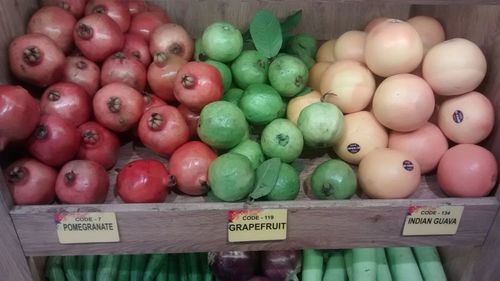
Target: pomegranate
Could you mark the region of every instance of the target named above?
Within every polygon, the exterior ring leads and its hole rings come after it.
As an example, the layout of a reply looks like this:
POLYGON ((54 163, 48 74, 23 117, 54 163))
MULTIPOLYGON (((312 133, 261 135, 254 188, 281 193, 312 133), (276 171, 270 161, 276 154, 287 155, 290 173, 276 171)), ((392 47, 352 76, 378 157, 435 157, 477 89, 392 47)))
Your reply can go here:
POLYGON ((116 132, 123 132, 133 127, 140 120, 144 107, 144 100, 141 94, 136 90, 122 83, 111 83, 101 88, 94 97, 93 102, 93 107, 96 120, 105 127, 116 132))
POLYGON ((99 87, 100 71, 98 66, 93 62, 83 57, 77 56, 67 56, 66 59, 64 71, 63 76, 63 81, 71 82, 79 85, 84 88, 88 95, 90 95, 92 98, 99 87))
POLYGON ((125 41, 124 46, 122 50, 127 56, 131 56, 137 59, 143 64, 146 69, 151 62, 151 57, 149 51, 148 43, 140 35, 134 34, 125 34, 125 41))
POLYGON ((213 160, 217 159, 217 154, 208 146, 202 142, 198 141, 192 141, 184 144, 176 150, 173 153, 169 161, 169 171, 171 175, 175 179, 176 187, 183 193, 191 195, 202 195, 208 192, 208 187, 207 183, 208 177, 208 169, 213 160))
POLYGON ((97 13, 102 14, 109 16, 112 20, 116 22, 120 28, 121 32, 125 32, 129 29, 131 16, 128 9, 128 5, 122 0, 89 0, 85 8, 85 15, 89 15, 93 13, 97 13))
POLYGON ((59 82, 48 87, 43 94, 40 101, 40 106, 42 114, 56 114, 68 121, 77 126, 89 120, 92 114, 91 99, 90 97, 83 88, 76 84, 68 82, 59 82))
POLYGON ((64 9, 65 10, 69 11, 74 17, 78 19, 81 18, 84 12, 85 7, 87 0, 42 0, 42 5, 45 6, 57 6, 64 9))
POLYGON ((180 146, 188 141, 189 137, 189 129, 185 121, 179 111, 175 107, 167 105, 154 107, 144 113, 139 122, 138 129, 138 135, 143 144, 158 154, 165 156, 169 155, 180 146))
POLYGON ((121 169, 117 176, 116 183, 117 192, 124 202, 129 203, 160 203, 164 201, 171 186, 171 179, 164 165, 160 162, 156 160, 149 160, 141 159, 129 163, 121 169))
POLYGON ((156 95, 145 92, 143 92, 144 104, 144 112, 148 110, 153 107, 164 105, 166 105, 166 103, 156 95))
POLYGON ((31 158, 22 158, 9 165, 5 172, 5 177, 7 186, 9 189, 16 205, 28 205, 49 204, 53 202, 55 198, 55 184, 57 175, 57 171, 51 167, 31 158))
POLYGON ((182 58, 175 56, 167 57, 166 53, 160 52, 154 56, 154 62, 150 64, 148 69, 147 76, 148 83, 152 91, 158 96, 167 102, 176 100, 173 92, 174 86, 174 81, 178 71, 181 67, 188 62, 182 58))
POLYGON ((48 36, 41 34, 27 34, 15 38, 9 45, 9 60, 10 68, 16 77, 21 80, 40 87, 45 87, 56 82, 61 78, 64 68, 64 54, 58 46, 48 36))
POLYGON ((109 180, 107 172, 102 166, 95 162, 87 160, 74 160, 65 164, 61 169, 57 177, 55 188, 57 197, 62 203, 69 204, 86 204, 103 203, 105 200, 108 192, 109 184, 109 180))
POLYGON ((83 124, 78 127, 78 130, 81 137, 81 143, 77 156, 78 159, 89 160, 96 162, 107 169, 111 169, 116 164, 118 156, 118 152, 120 147, 120 141, 116 135, 99 124, 91 121, 83 124))
POLYGON ((60 166, 72 159, 78 151, 80 144, 80 138, 77 129, 74 125, 57 115, 51 114, 46 115, 42 115, 39 123, 29 140, 28 147, 29 152, 36 158, 47 165, 54 166, 60 166))
POLYGON ((75 44, 85 57, 95 62, 100 62, 104 60, 112 54, 118 51, 123 47, 124 41, 124 36, 118 25, 111 18, 106 15, 96 13, 86 16, 78 21, 75 26, 73 33, 75 44))
POLYGON ((192 111, 184 105, 182 104, 178 106, 179 113, 180 112, 187 124, 189 129, 189 134, 190 138, 193 138, 197 136, 197 131, 198 123, 200 116, 200 114, 192 111))
POLYGON ((53 6, 46 6, 48 7, 43 7, 34 13, 31 17, 28 23, 27 33, 34 33, 43 34, 52 39, 57 46, 65 53, 68 53, 72 45, 73 39, 72 32, 77 19, 69 12, 61 8, 53 6))
POLYGON ((169 21, 165 14, 163 13, 148 11, 143 11, 145 12, 140 12, 132 16, 131 22, 129 30, 129 33, 138 35, 144 38, 148 42, 149 42, 151 34, 158 26, 168 23, 169 21))
POLYGON ((147 3, 143 0, 127 0, 127 6, 130 14, 133 15, 147 10, 147 3))
POLYGON ((29 92, 20 86, 6 85, 0 85, 0 151, 2 151, 9 142, 21 140, 28 138, 32 133, 39 121, 40 117, 40 109, 37 102, 29 93, 29 92))
POLYGON ((159 26, 151 33, 149 49, 151 54, 153 56, 159 52, 164 52, 168 55, 176 55, 181 57, 188 61, 192 58, 193 54, 193 47, 194 43, 193 40, 182 26, 172 23, 168 23, 159 26))
POLYGON ((120 82, 134 88, 139 91, 143 90, 146 84, 146 71, 142 63, 138 60, 132 57, 126 55, 122 52, 118 52, 109 57, 103 64, 101 70, 101 84, 102 86, 110 84, 116 82, 120 82))
POLYGON ((176 76, 174 84, 174 94, 177 100, 195 112, 199 112, 206 104, 222 99, 223 91, 222 79, 219 71, 213 66, 207 63, 192 61, 181 67, 176 76))

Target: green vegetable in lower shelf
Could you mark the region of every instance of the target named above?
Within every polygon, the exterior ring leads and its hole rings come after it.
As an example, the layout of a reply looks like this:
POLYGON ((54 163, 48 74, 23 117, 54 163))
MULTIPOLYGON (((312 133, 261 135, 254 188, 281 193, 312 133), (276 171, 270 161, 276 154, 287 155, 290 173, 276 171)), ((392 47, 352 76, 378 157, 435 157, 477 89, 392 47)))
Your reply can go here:
POLYGON ((167 254, 152 254, 149 258, 145 269, 143 277, 143 281, 154 281, 156 277, 165 263, 167 258, 167 254))
POLYGON ((414 247, 413 250, 423 277, 424 281, 446 281, 447 279, 436 247, 425 247, 414 247))
POLYGON ((419 268, 410 247, 390 247, 386 249, 387 257, 393 280, 396 281, 423 281, 419 268))
POLYGON ((130 281, 141 281, 143 280, 144 272, 145 269, 149 258, 149 255, 145 254, 141 254, 143 255, 133 255, 131 259, 130 272, 130 281))
POLYGON ((97 269, 96 281, 112 281, 117 279, 118 273, 120 265, 121 256, 119 255, 103 255, 105 256, 100 256, 99 260, 98 271, 97 269))
POLYGON ((45 277, 50 281, 64 281, 66 280, 62 266, 62 257, 58 256, 49 256, 46 261, 45 268, 45 277))
POLYGON ((86 256, 81 256, 80 260, 81 264, 81 271, 82 281, 95 281, 96 279, 97 268, 99 259, 99 255, 84 255, 86 256))
POLYGON ((121 257, 120 264, 118 274, 118 281, 129 281, 130 279, 130 267, 132 256, 130 255, 124 255, 121 257))
POLYGON ((303 253, 302 279, 302 280, 313 281, 322 281, 323 275, 323 255, 321 251, 312 249, 304 250, 303 253))
POLYGON ((66 276, 66 280, 71 281, 81 281, 81 277, 80 260, 79 256, 64 256, 62 259, 62 263, 65 276, 66 276))
POLYGON ((392 277, 388 264, 384 248, 377 248, 376 251, 377 271, 377 281, 393 281, 392 277))
POLYGON ((333 251, 335 252, 331 253, 328 259, 323 277, 323 281, 346 281, 348 280, 347 273, 345 267, 344 257, 342 251, 333 251))
POLYGON ((376 281, 376 271, 377 267, 376 258, 376 248, 352 248, 353 253, 352 270, 352 281, 376 281))

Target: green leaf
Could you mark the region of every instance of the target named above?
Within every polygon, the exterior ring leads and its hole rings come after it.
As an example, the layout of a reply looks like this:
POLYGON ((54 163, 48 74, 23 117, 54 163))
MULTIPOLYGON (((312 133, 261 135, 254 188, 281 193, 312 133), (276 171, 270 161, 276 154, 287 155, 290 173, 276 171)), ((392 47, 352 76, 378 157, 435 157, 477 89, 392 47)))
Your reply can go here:
POLYGON ((300 21, 302 16, 302 10, 298 10, 293 14, 287 17, 281 24, 281 28, 284 35, 289 33, 292 29, 296 27, 300 21))
POLYGON ((277 18, 269 11, 261 10, 256 13, 252 19, 250 26, 250 33, 255 46, 258 52, 267 58, 271 58, 277 55, 282 45, 282 36, 281 27, 279 22, 277 18))
POLYGON ((265 161, 256 169, 256 183, 253 192, 248 196, 252 199, 258 199, 267 195, 271 192, 277 182, 281 166, 281 160, 278 158, 272 158, 265 161))

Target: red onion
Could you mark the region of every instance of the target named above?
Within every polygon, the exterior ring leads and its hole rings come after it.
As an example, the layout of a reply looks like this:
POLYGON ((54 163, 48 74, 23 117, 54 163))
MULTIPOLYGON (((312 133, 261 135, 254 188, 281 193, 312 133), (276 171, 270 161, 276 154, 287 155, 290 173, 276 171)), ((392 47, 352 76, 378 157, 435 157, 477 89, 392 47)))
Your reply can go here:
POLYGON ((128 56, 122 52, 118 52, 109 57, 103 64, 101 70, 101 85, 104 86, 116 82, 120 82, 134 88, 139 91, 143 90, 146 84, 146 71, 142 63, 138 60, 133 57, 128 56))
POLYGON ((111 169, 116 164, 118 156, 118 152, 120 147, 120 141, 116 135, 99 124, 95 122, 88 122, 79 126, 78 128, 81 138, 82 143, 77 155, 77 159, 90 160, 98 163, 107 169, 111 169))
POLYGON ((77 19, 69 12, 61 8, 53 6, 46 6, 48 7, 43 7, 35 12, 31 17, 28 23, 27 34, 32 33, 43 34, 53 40, 54 42, 63 52, 68 53, 73 44, 73 29, 77 19))
POLYGON ((79 20, 76 24, 73 33, 75 44, 85 57, 95 62, 100 62, 104 60, 112 54, 122 49, 124 42, 124 36, 116 22, 106 15, 100 14, 91 14, 79 20))
POLYGON ((40 109, 36 100, 31 96, 27 90, 19 86, 5 85, 0 85, 0 151, 4 150, 5 146, 10 142, 26 139, 30 136, 40 120, 40 109))
POLYGON ((84 10, 87 0, 42 0, 42 5, 45 6, 57 6, 66 10, 73 14, 73 16, 77 19, 81 18, 84 12, 84 10))
POLYGON ((49 204, 53 202, 55 198, 55 184, 57 175, 57 171, 51 167, 31 158, 22 158, 9 165, 5 172, 5 177, 7 185, 12 195, 15 204, 20 205, 28 205, 49 204))
POLYGON ((268 251, 262 252, 261 261, 261 266, 263 274, 269 278, 272 281, 295 280, 291 278, 298 273, 300 269, 301 265, 301 252, 292 250, 286 250, 284 251, 268 251))
POLYGON ((93 62, 83 57, 79 56, 67 56, 66 59, 64 73, 63 77, 63 81, 71 82, 81 86, 86 91, 89 96, 93 97, 95 93, 99 87, 100 74, 100 70, 98 66, 93 62))
POLYGON ((115 132, 124 132, 136 125, 142 115, 144 107, 144 100, 141 94, 136 90, 122 83, 112 83, 101 88, 94 97, 93 104, 94 113, 97 121, 105 127, 115 132))
POLYGON ((50 114, 48 115, 42 115, 39 125, 37 126, 30 139, 28 145, 29 152, 37 159, 46 164, 54 167, 62 165, 72 159, 76 154, 80 145, 80 138, 77 129, 74 125, 57 115, 50 114))
POLYGON ((153 56, 160 52, 164 52, 168 55, 175 55, 179 56, 183 58, 187 61, 191 60, 193 54, 193 50, 194 44, 193 40, 187 32, 182 26, 172 23, 168 23, 157 27, 151 35, 149 48, 150 52, 153 56))
POLYGON ((151 57, 149 51, 148 43, 144 39, 144 38, 137 34, 125 34, 125 41, 124 46, 122 50, 128 56, 132 56, 138 59, 144 66, 146 69, 150 65, 151 61, 151 57))
POLYGON ((213 273, 218 281, 238 281, 247 280, 254 276, 258 268, 258 252, 228 251, 225 252, 209 252, 208 255, 209 265, 213 273))
POLYGON ((54 41, 45 35, 39 34, 27 34, 15 38, 9 45, 9 60, 10 68, 16 77, 21 80, 40 87, 45 87, 56 82, 61 78, 64 68, 64 54, 54 41))
POLYGON ((162 13, 148 11, 144 11, 136 14, 132 16, 131 22, 129 30, 129 33, 139 35, 149 43, 151 33, 159 26, 169 22, 168 18, 162 13))
POLYGON ((128 5, 121 0, 89 0, 85 8, 85 15, 89 15, 93 13, 105 14, 118 24, 122 32, 126 32, 129 28, 130 24, 130 13, 128 9, 128 5))
POLYGON ((40 106, 42 114, 56 114, 61 117, 70 122, 74 125, 77 126, 89 120, 92 114, 91 99, 90 97, 83 88, 76 84, 68 82, 59 82, 48 87, 43 94, 40 101, 40 106))

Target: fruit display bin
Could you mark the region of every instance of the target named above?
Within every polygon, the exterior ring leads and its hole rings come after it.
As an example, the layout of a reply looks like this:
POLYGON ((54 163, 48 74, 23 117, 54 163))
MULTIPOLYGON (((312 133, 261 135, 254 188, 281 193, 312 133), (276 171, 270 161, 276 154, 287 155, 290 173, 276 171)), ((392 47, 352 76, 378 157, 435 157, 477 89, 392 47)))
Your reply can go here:
MULTIPOLYGON (((392 200, 367 199, 361 194, 351 200, 327 201, 311 200, 303 190, 296 201, 237 203, 210 202, 206 197, 190 197, 174 194, 169 195, 164 204, 123 204, 114 194, 112 188, 105 204, 74 205, 15 206, 0 174, 0 253, 0 270, 3 280, 34 280, 25 257, 53 255, 112 254, 169 252, 197 252, 219 250, 256 250, 316 248, 321 249, 407 245, 426 245, 445 246, 441 252, 451 274, 450 280, 497 280, 500 275, 500 218, 498 214, 500 195, 498 186, 490 197, 478 198, 448 198, 439 191, 435 175, 424 176, 418 191, 411 198, 392 200), (287 239, 282 241, 230 243, 227 237, 227 211, 250 208, 282 208, 288 210, 287 239), (120 243, 59 244, 53 215, 62 212, 115 212, 120 233, 120 243), (409 206, 444 206, 465 206, 456 235, 414 236, 402 236, 402 230, 409 206)), ((199 37, 206 25, 219 20, 226 20, 245 30, 256 10, 268 9, 281 19, 301 8, 303 17, 296 32, 306 32, 323 41, 336 37, 348 30, 362 29, 369 20, 378 16, 406 19, 415 15, 426 15, 435 17, 443 24, 448 38, 463 37, 473 41, 483 50, 488 62, 487 75, 479 90, 490 99, 496 110, 500 111, 500 0, 310 0, 306 1, 284 0, 157 0, 152 2, 165 8, 172 20, 184 26, 193 37, 199 37)), ((38 7, 37 0, 0 0, 0 83, 18 83, 8 69, 7 46, 14 37, 24 33, 28 18, 38 7)), ((144 148, 127 143, 121 149, 117 168, 137 158, 158 157, 144 148)), ((314 167, 327 157, 323 152, 301 157, 305 167, 301 174, 303 189, 307 189, 307 179, 314 167)), ((490 149, 500 164, 500 127, 497 125, 491 135, 482 145, 490 149)), ((110 173, 111 187, 115 183, 116 172, 114 168, 110 173)), ((500 114, 496 112, 496 124, 500 124, 500 114)))

